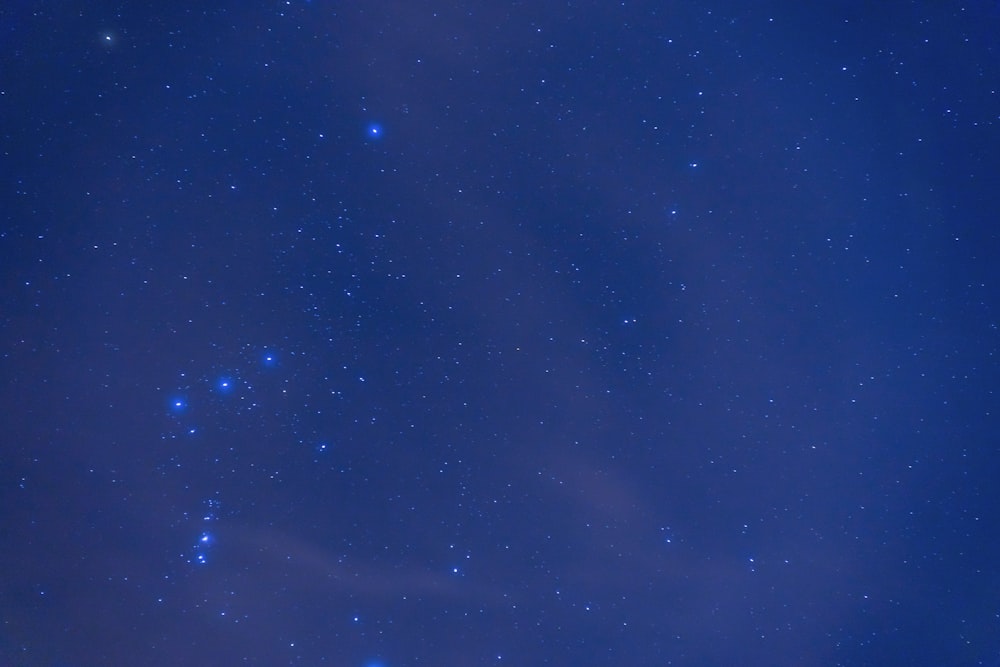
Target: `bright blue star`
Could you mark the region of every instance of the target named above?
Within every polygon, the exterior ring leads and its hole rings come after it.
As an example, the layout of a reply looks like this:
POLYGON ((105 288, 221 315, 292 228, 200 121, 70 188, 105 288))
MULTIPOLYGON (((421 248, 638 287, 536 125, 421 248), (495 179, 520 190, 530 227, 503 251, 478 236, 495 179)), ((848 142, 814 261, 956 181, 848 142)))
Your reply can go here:
POLYGON ((367 137, 371 140, 377 140, 382 138, 383 134, 383 129, 380 123, 371 123, 367 126, 366 133, 367 137))
POLYGON ((234 380, 228 376, 224 376, 217 379, 216 384, 216 390, 220 393, 226 394, 231 392, 234 387, 234 380))
POLYGON ((169 407, 172 412, 176 413, 180 413, 186 410, 188 406, 187 400, 182 396, 175 396, 169 399, 169 407))
POLYGON ((277 356, 274 352, 270 351, 265 351, 261 357, 261 361, 265 367, 273 367, 277 365, 277 356))

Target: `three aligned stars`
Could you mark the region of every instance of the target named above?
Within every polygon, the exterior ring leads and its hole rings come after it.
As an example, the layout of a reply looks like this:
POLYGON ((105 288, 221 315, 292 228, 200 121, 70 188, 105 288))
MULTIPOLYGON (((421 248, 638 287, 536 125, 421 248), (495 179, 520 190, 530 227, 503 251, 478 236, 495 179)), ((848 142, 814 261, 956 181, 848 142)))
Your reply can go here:
MULTIPOLYGON (((189 564, 204 565, 209 562, 209 553, 215 542, 215 538, 211 530, 203 529, 184 558, 189 564)), ((217 396, 224 396, 232 394, 240 387, 251 389, 249 384, 240 382, 235 374, 221 374, 213 380, 205 382, 217 396)), ((189 396, 190 387, 173 393, 168 400, 169 413, 175 422, 180 424, 183 418, 191 409, 191 400, 189 396)), ((217 519, 220 503, 218 499, 213 498, 206 501, 207 506, 201 517, 204 524, 210 524, 217 519)), ((276 368, 278 364, 278 356, 274 351, 266 350, 259 355, 258 365, 265 371, 276 368)), ((188 424, 183 428, 186 435, 195 435, 198 431, 196 427, 188 424)))

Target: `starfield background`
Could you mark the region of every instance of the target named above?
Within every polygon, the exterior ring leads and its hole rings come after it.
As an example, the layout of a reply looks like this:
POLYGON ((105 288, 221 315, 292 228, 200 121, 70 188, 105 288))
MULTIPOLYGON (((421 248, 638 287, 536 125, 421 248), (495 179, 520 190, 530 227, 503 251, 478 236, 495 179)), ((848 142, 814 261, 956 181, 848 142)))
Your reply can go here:
POLYGON ((2 666, 331 665, 341 667, 604 665, 1000 665, 1000 457, 997 422, 1000 217, 1000 9, 995 2, 718 0, 471 2, 401 1, 11 2, 0 7, 0 658, 2 666))

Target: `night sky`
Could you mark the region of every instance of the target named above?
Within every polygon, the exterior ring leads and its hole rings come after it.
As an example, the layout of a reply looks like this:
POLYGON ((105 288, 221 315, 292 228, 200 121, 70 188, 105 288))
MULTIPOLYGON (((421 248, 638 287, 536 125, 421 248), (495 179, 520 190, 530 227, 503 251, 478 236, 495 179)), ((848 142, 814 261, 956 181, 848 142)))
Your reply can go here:
POLYGON ((760 0, 439 2, 418 0, 5 1, 0 16, 0 666, 51 667, 218 665, 331 665, 336 667, 1000 665, 1000 3, 984 0, 760 0))

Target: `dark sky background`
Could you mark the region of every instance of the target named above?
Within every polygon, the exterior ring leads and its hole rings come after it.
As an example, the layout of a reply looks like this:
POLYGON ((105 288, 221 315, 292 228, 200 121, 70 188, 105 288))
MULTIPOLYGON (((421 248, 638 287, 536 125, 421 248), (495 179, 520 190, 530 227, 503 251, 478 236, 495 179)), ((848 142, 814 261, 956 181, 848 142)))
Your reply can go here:
POLYGON ((13 2, 0 7, 0 658, 2 666, 332 665, 338 667, 605 665, 1000 665, 1000 454, 997 435, 1000 212, 1000 12, 995 2, 719 0, 472 2, 390 1, 13 2))

